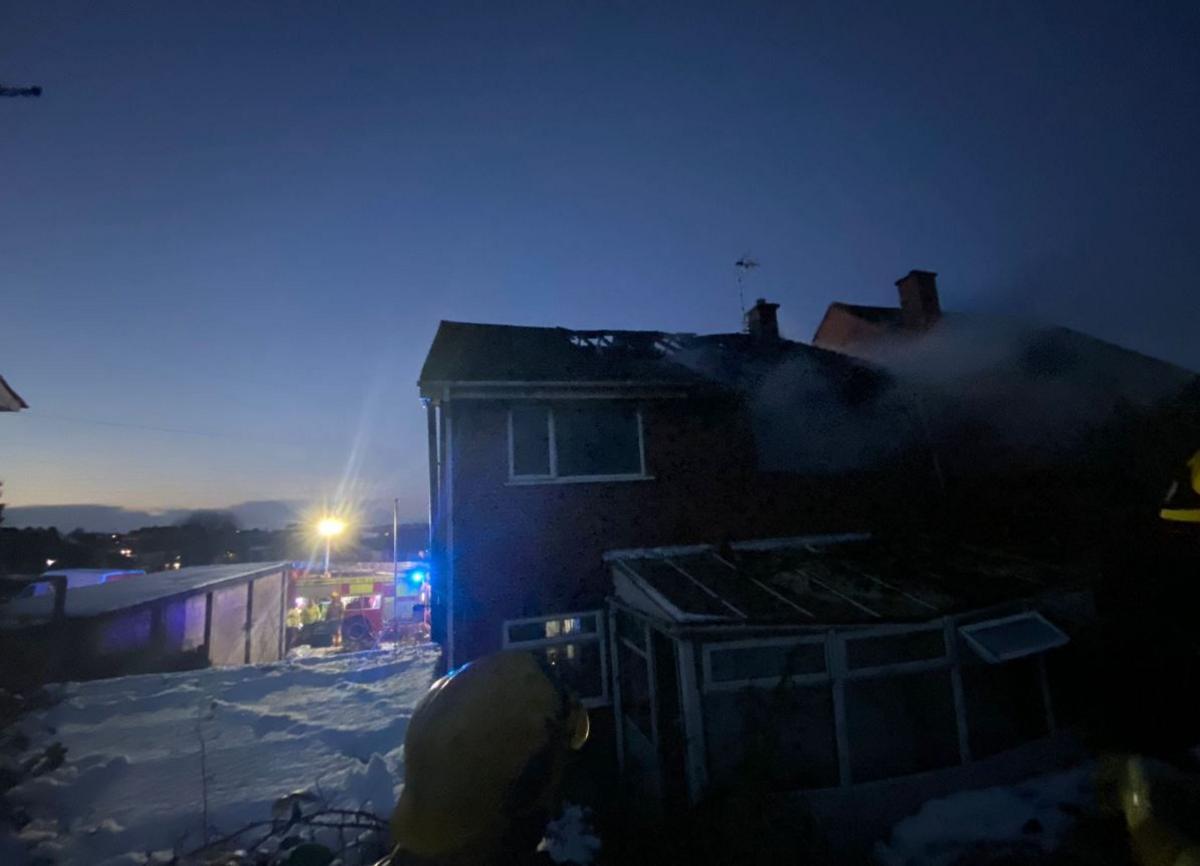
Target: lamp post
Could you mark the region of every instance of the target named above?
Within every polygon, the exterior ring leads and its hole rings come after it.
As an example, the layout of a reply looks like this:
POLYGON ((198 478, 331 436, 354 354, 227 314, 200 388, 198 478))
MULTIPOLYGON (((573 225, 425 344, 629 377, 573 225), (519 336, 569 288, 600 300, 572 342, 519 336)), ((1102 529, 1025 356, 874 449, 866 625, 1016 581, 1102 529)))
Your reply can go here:
POLYGON ((345 521, 332 517, 326 517, 319 521, 317 527, 318 534, 325 539, 324 573, 327 577, 330 572, 330 551, 331 541, 333 537, 343 532, 346 527, 345 521))

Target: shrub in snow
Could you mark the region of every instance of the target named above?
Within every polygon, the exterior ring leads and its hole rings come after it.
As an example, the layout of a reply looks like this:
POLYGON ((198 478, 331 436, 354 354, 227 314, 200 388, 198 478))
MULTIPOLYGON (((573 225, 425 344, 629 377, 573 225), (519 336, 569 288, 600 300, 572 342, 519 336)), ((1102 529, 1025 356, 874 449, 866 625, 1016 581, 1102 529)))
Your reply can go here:
POLYGON ((585 866, 592 863, 601 847, 601 841, 593 832, 590 810, 574 804, 566 804, 561 816, 547 825, 544 837, 536 850, 546 853, 556 864, 571 863, 585 866))

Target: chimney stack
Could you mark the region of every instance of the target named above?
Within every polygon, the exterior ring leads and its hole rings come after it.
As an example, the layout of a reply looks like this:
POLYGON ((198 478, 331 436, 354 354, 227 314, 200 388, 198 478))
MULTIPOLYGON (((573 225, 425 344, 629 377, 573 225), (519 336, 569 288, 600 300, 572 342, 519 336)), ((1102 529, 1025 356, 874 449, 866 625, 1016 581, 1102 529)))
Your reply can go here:
POLYGON ((759 298, 751 309, 746 312, 745 317, 746 329, 754 343, 765 344, 778 342, 780 338, 777 316, 778 303, 768 303, 765 299, 759 298))
POLYGON ((927 271, 911 270, 907 275, 896 282, 900 297, 901 321, 904 327, 914 330, 925 330, 937 322, 942 317, 936 281, 936 273, 927 271))

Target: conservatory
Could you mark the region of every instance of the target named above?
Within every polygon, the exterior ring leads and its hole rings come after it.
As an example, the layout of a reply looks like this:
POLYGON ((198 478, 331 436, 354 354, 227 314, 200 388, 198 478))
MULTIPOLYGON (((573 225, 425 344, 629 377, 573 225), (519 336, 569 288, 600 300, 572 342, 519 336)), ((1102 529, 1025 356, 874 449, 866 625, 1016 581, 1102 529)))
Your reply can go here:
POLYGON ((1048 663, 1091 618, 1090 596, 1068 572, 1002 553, 933 542, 856 535, 769 540, 723 545, 613 551, 606 556, 614 581, 608 626, 619 754, 626 779, 651 802, 672 806, 696 801, 708 790, 753 781, 780 791, 846 792, 895 780, 921 780, 912 796, 935 790, 939 771, 957 771, 942 788, 961 786, 962 771, 987 761, 1013 769, 1007 757, 1021 745, 1047 740, 1059 726, 1048 663))

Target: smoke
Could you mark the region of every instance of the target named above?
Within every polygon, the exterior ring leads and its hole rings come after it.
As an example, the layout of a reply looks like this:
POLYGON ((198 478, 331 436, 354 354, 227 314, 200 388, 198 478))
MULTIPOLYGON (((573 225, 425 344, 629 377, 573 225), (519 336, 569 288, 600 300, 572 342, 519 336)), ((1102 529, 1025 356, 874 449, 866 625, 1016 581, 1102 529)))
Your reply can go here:
POLYGON ((927 333, 899 335, 872 343, 859 360, 808 346, 789 344, 778 351, 759 352, 748 346, 712 344, 682 352, 673 359, 742 395, 750 412, 761 471, 831 474, 884 468, 909 454, 929 456, 930 451, 974 467, 1025 465, 1087 457, 1096 435, 1133 413, 1150 411, 1179 395, 1196 378, 1195 373, 1065 328, 1036 326, 1002 318, 948 315, 927 333))
POLYGON ((910 447, 917 434, 917 420, 886 374, 869 366, 813 347, 791 344, 782 351, 759 353, 742 346, 709 345, 681 352, 674 359, 708 379, 720 383, 741 395, 750 414, 760 470, 768 472, 794 472, 808 474, 834 474, 882 466, 910 447))
POLYGON ((880 467, 904 453, 918 436, 915 418, 895 385, 877 373, 844 365, 831 365, 804 352, 791 354, 758 377, 747 391, 758 453, 759 466, 763 471, 814 474, 835 474, 880 467))
POLYGON ((930 331, 918 336, 897 336, 874 343, 861 352, 866 359, 888 370, 904 389, 911 392, 939 444, 962 444, 963 435, 982 436, 992 444, 1030 456, 1041 454, 1056 457, 1067 456, 1124 413, 1149 411, 1179 395, 1195 378, 1195 373, 1065 328, 1032 326, 1012 320, 950 315, 930 331))

